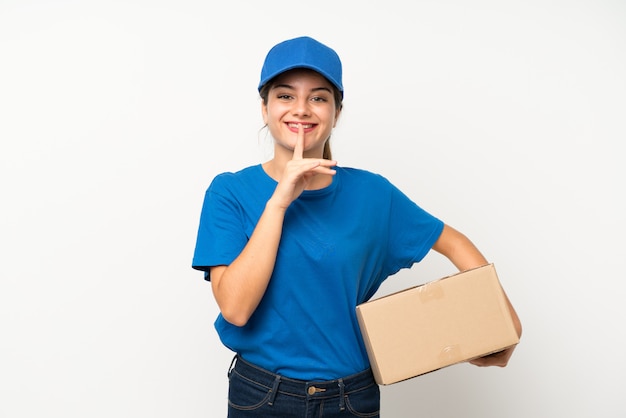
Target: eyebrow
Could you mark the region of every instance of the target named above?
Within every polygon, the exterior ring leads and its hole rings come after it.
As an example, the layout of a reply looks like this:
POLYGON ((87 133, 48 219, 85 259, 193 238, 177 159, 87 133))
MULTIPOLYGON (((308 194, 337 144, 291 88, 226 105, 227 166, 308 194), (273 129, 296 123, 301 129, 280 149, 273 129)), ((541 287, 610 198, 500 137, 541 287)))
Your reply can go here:
MULTIPOLYGON (((296 89, 294 87, 288 84, 277 84, 272 87, 273 89, 280 88, 287 88, 292 90, 296 89)), ((322 91, 326 91, 332 94, 332 92, 329 88, 325 87, 317 87, 312 89, 311 88, 311 92, 322 91)))

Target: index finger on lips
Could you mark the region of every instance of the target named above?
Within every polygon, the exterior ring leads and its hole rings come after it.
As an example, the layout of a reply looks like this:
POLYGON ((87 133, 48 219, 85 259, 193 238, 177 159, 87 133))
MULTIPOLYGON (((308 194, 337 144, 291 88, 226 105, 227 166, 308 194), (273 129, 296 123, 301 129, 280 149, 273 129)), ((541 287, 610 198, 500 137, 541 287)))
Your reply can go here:
POLYGON ((295 160, 298 159, 303 159, 304 137, 304 128, 303 126, 300 122, 298 125, 298 132, 295 147, 294 146, 293 158, 291 158, 295 160))

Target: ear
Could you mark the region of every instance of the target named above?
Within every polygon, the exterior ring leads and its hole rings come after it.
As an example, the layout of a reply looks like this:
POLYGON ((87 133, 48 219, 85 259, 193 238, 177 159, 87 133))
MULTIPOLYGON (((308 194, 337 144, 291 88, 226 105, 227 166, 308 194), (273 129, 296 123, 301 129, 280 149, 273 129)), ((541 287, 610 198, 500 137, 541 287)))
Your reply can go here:
POLYGON ((261 100, 261 108, 263 121, 265 125, 267 125, 268 113, 267 106, 263 100, 261 100))
POLYGON ((337 126, 336 125, 339 119, 339 117, 341 114, 342 109, 341 107, 337 109, 335 113, 335 119, 333 124, 333 128, 337 126))

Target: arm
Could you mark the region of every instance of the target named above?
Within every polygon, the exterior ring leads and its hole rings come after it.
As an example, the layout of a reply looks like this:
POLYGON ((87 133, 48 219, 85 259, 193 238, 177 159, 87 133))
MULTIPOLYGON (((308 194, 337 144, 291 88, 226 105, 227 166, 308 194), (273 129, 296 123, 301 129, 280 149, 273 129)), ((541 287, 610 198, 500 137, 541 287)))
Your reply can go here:
POLYGON ((335 165, 334 161, 319 159, 303 159, 304 130, 301 125, 294 151, 293 159, 286 164, 282 177, 270 199, 266 203, 265 208, 247 244, 237 258, 228 266, 222 265, 212 267, 210 271, 211 283, 214 296, 225 320, 237 326, 244 326, 259 304, 266 290, 273 272, 281 236, 285 213, 290 204, 301 194, 311 178, 317 174, 333 175, 335 171, 330 168, 335 165))
MULTIPOLYGON (((463 271, 484 265, 488 263, 487 259, 483 256, 475 245, 464 235, 446 224, 441 234, 432 249, 448 258, 460 271, 463 271)), ((503 367, 507 365, 515 347, 511 347, 500 352, 470 361, 470 363, 479 366, 498 366, 503 367)), ((505 297, 517 332, 521 338, 522 328, 521 322, 517 314, 505 293, 505 297)))
POLYGON ((271 198, 267 203, 250 239, 238 257, 228 266, 223 265, 212 267, 210 271, 212 290, 217 303, 225 320, 237 326, 245 325, 259 303, 267 287, 273 270, 279 243, 282 232, 282 226, 285 210, 274 204, 271 198))

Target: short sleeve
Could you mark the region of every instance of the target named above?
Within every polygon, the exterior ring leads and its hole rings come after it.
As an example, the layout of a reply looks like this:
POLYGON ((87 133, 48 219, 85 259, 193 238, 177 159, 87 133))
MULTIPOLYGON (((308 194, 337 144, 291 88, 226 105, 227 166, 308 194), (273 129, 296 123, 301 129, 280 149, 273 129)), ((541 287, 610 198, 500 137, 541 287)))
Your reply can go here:
POLYGON ((238 256, 245 246, 248 240, 243 223, 241 213, 241 208, 237 200, 230 196, 223 177, 217 176, 206 192, 202 207, 192 265, 194 269, 206 272, 205 277, 208 281, 208 272, 210 267, 218 265, 228 265, 238 256))
POLYGON ((442 221, 419 206, 398 189, 392 185, 391 206, 389 216, 389 237, 388 250, 395 265, 390 266, 391 272, 396 272, 402 268, 409 268, 413 264, 422 260, 428 253, 442 232, 444 225, 442 221))

